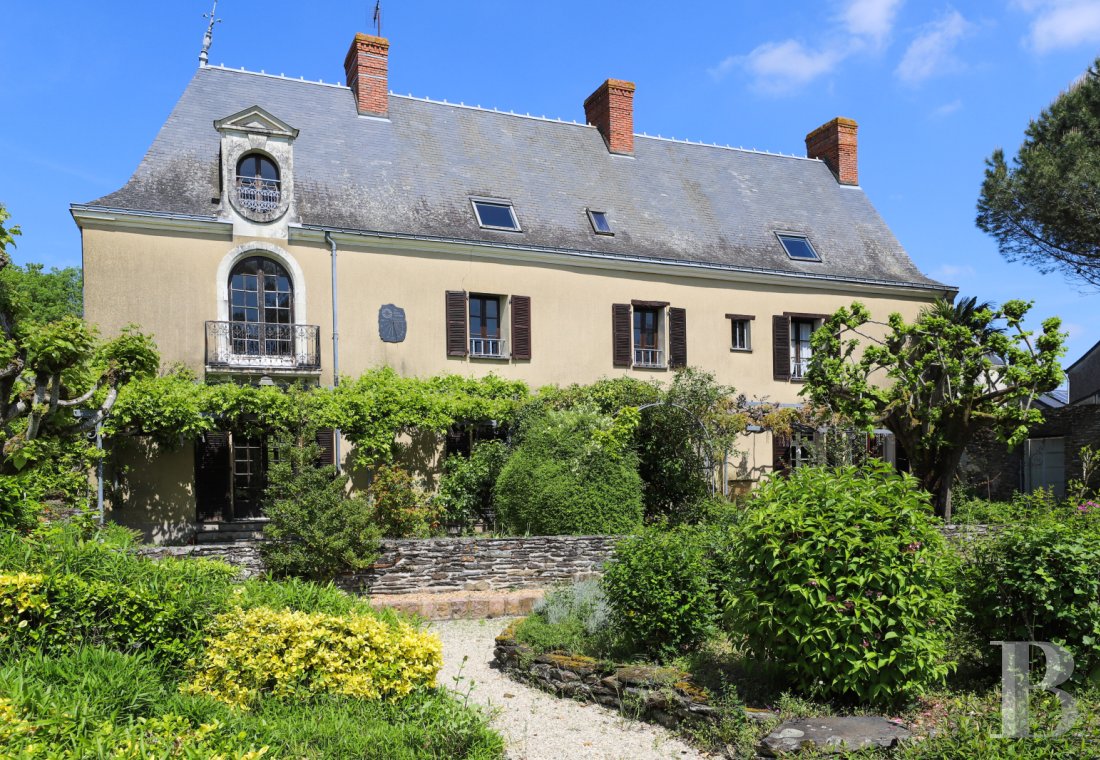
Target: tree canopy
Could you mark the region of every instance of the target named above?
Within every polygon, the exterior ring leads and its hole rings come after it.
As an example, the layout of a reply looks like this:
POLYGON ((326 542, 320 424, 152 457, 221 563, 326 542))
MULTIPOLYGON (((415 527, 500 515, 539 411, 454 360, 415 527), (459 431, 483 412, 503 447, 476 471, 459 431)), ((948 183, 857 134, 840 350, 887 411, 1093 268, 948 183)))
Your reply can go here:
POLYGON ((989 157, 978 203, 977 226, 996 239, 1001 253, 1010 261, 1023 261, 1045 272, 1057 271, 1094 286, 1100 285, 1100 67, 1100 58, 1084 75, 1027 126, 1026 138, 1010 166, 999 148, 989 157))
POLYGON ((12 263, 4 269, 0 275, 9 285, 11 291, 20 295, 25 311, 25 318, 32 322, 43 324, 57 321, 67 317, 81 317, 83 308, 82 287, 82 270, 76 267, 52 268, 47 272, 41 263, 29 263, 22 266, 12 263))
POLYGON ((1064 353, 1064 334, 1056 317, 1045 320, 1039 335, 1023 329, 1023 319, 1032 304, 1014 299, 995 309, 972 298, 955 304, 942 299, 925 308, 911 324, 892 313, 887 323, 873 322, 867 308, 859 302, 838 310, 812 337, 813 352, 804 392, 814 404, 838 414, 869 430, 879 424, 891 431, 907 455, 913 475, 931 495, 938 515, 951 519, 950 491, 965 446, 980 429, 990 429, 1011 446, 1025 440, 1029 426, 1042 421, 1041 413, 1031 405, 1037 395, 1055 388, 1065 378, 1059 362, 1064 353), (886 327, 885 337, 876 337, 867 325, 886 327))

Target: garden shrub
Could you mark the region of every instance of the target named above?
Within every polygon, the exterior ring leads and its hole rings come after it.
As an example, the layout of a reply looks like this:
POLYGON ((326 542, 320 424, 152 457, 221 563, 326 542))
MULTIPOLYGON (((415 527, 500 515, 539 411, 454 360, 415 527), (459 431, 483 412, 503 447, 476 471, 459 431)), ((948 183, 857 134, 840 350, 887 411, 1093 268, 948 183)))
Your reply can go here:
POLYGON ((1064 646, 1074 654, 1076 678, 1100 674, 1100 512, 1086 508, 1061 517, 1019 522, 1007 526, 999 533, 975 546, 966 574, 967 618, 979 644, 995 640, 1016 641, 1050 641, 1064 646))
POLYGON ((699 530, 688 526, 672 529, 665 525, 655 525, 619 543, 606 567, 602 582, 611 610, 612 623, 635 651, 663 659, 687 650, 701 643, 713 632, 718 608, 709 579, 712 568, 704 538, 699 530))
POLYGON ((336 587, 332 582, 318 583, 291 577, 277 581, 269 579, 249 579, 235 587, 231 600, 233 605, 245 610, 261 607, 309 613, 322 613, 330 615, 372 614, 377 617, 395 622, 399 619, 399 614, 388 608, 374 608, 367 598, 348 593, 336 587))
POLYGON ((399 697, 433 685, 443 660, 440 639, 404 623, 391 624, 374 615, 333 616, 320 613, 313 614, 260 607, 248 610, 234 609, 218 617, 202 655, 192 663, 193 676, 183 691, 193 694, 205 694, 225 703, 247 708, 263 696, 299 698, 313 694, 330 693, 370 699, 399 697))
POLYGON ((373 511, 373 518, 383 536, 394 538, 427 538, 439 529, 439 513, 429 496, 418 486, 410 473, 400 467, 381 465, 375 471, 370 487, 370 501, 373 511))
POLYGON ((445 460, 439 486, 438 498, 448 524, 467 525, 474 521, 480 521, 491 526, 495 522, 492 507, 492 496, 493 488, 508 457, 508 449, 504 442, 496 440, 487 440, 474 445, 469 457, 454 454, 445 460))
POLYGON ((314 437, 303 435, 299 441, 281 435, 274 444, 280 455, 268 470, 268 485, 264 496, 265 512, 269 519, 264 529, 265 542, 260 546, 261 555, 270 573, 276 576, 295 576, 316 580, 330 580, 342 572, 365 569, 378 557, 380 530, 374 520, 374 511, 366 499, 348 496, 347 478, 337 477, 334 467, 316 465, 321 449, 315 443, 301 444, 302 440, 312 441, 314 437))
POLYGON ((502 470, 494 491, 498 518, 506 529, 514 533, 541 535, 626 533, 636 528, 642 519, 641 481, 637 471, 637 457, 633 450, 633 437, 638 418, 636 410, 627 407, 614 419, 589 408, 562 411, 554 410, 526 419, 515 448, 502 470))
POLYGON ((789 478, 772 477, 755 492, 752 508, 736 530, 727 554, 733 581, 727 595, 726 620, 733 634, 744 637, 754 654, 782 666, 803 691, 883 703, 920 693, 944 679, 951 666, 946 660, 948 638, 956 613, 957 598, 952 580, 957 561, 937 529, 927 499, 911 476, 897 474, 889 464, 874 462, 862 468, 797 468, 789 478))
POLYGON ((531 614, 514 628, 515 638, 540 652, 559 651, 592 656, 606 656, 614 644, 614 633, 610 621, 611 610, 599 579, 587 579, 552 589, 535 604, 531 614))
POLYGON ((216 598, 213 604, 192 605, 193 598, 177 582, 122 586, 103 580, 85 579, 69 573, 52 575, 18 573, 0 575, 0 652, 59 652, 87 645, 101 646, 120 651, 152 651, 162 662, 179 665, 195 654, 201 644, 209 616, 221 606, 216 598))

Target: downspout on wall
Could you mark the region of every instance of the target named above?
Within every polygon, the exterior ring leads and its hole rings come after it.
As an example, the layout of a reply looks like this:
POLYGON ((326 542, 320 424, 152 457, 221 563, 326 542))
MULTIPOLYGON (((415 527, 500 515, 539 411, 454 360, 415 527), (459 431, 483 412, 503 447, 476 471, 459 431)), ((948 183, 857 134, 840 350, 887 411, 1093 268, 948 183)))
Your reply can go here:
MULTIPOLYGON (((339 341, 337 287, 337 249, 336 244, 329 231, 325 231, 325 240, 330 245, 331 257, 331 285, 332 319, 333 363, 333 388, 338 387, 340 378, 339 365, 339 341)), ((341 432, 338 427, 334 432, 334 463, 338 474, 342 472, 341 447, 340 443, 341 437, 341 432)))

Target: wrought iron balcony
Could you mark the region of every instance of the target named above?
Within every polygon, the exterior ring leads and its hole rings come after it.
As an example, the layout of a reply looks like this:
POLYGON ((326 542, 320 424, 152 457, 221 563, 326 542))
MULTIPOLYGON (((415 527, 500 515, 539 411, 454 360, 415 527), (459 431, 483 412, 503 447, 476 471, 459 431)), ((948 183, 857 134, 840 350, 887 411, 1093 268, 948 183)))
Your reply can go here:
POLYGON ((663 351, 659 349, 634 348, 634 366, 641 368, 665 368, 663 355, 663 351))
POLYGON ((206 321, 206 363, 208 367, 234 370, 279 371, 320 371, 319 326, 302 324, 272 324, 225 321, 206 321))
POLYGON ((238 207, 262 214, 271 214, 278 210, 281 201, 280 180, 266 179, 257 177, 237 176, 235 187, 238 207))

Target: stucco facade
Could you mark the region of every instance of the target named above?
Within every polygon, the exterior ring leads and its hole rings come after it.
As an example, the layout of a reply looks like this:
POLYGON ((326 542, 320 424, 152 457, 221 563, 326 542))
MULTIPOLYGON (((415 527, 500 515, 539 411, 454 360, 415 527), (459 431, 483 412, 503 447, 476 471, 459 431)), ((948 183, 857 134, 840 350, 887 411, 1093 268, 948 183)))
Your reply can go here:
MULTIPOLYGON (((791 380, 798 340, 822 317, 858 299, 881 321, 894 311, 911 320, 925 304, 955 291, 921 274, 857 184, 857 124, 836 118, 807 135, 807 156, 786 156, 650 137, 633 132, 634 84, 610 79, 583 102, 587 123, 571 123, 393 95, 386 90, 387 41, 357 34, 345 61, 349 88, 205 66, 199 69, 132 178, 116 192, 71 210, 82 231, 86 318, 108 337, 133 323, 155 336, 165 366, 183 364, 202 378, 254 382, 304 378, 324 385, 384 365, 410 377, 450 373, 524 380, 531 388, 625 376, 666 381, 677 364, 702 368, 747 396, 799 404, 800 381, 791 380), (380 326, 381 309, 403 309, 404 324, 380 326), (506 215, 486 224, 485 211, 506 215), (736 342, 731 319, 742 324, 736 342), (644 312, 652 327, 637 327, 644 312)), ((205 464, 188 445, 168 453, 138 443, 115 454, 119 468, 130 470, 116 516, 159 541, 185 540, 202 509, 202 495, 187 475, 205 464)), ((730 480, 753 480, 773 466, 774 450, 768 435, 751 435, 730 467, 730 480)))

